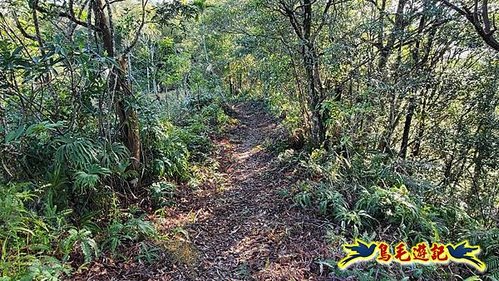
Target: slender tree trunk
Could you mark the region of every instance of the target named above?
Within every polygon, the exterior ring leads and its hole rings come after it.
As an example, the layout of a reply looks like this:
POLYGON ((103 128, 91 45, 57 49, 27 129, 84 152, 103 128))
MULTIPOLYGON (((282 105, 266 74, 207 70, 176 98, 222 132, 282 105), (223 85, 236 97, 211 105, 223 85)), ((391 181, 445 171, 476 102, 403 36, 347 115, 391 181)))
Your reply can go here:
POLYGON ((119 63, 121 67, 120 72, 118 77, 119 81, 119 89, 118 91, 119 95, 116 107, 120 121, 121 134, 124 139, 128 149, 130 150, 132 158, 132 166, 134 170, 138 170, 140 165, 141 157, 141 149, 140 126, 137 113, 134 109, 125 106, 124 98, 131 95, 132 93, 130 85, 125 75, 127 71, 127 61, 125 57, 119 58, 119 63))
POLYGON ((415 157, 419 156, 421 148, 422 141, 424 134, 425 130, 426 112, 426 100, 424 100, 422 106, 422 108, 420 112, 421 118, 417 129, 417 133, 412 150, 412 157, 415 157))
POLYGON ((395 20, 393 28, 388 38, 388 41, 386 45, 381 47, 380 54, 380 58, 378 64, 378 68, 383 71, 384 70, 396 41, 397 37, 399 37, 404 25, 403 13, 407 0, 399 0, 396 11, 395 20))
POLYGON ((452 179, 452 169, 454 161, 454 157, 453 154, 446 156, 445 163, 443 179, 443 184, 444 186, 448 186, 451 183, 452 179))
POLYGON ((108 56, 117 60, 119 64, 119 68, 113 67, 113 77, 110 82, 111 89, 115 87, 116 95, 115 109, 120 123, 119 127, 123 141, 131 153, 132 159, 132 167, 135 171, 139 169, 141 158, 141 148, 140 129, 138 116, 134 109, 125 106, 125 98, 132 95, 132 90, 127 78, 128 64, 126 57, 123 56, 116 58, 114 40, 109 21, 105 14, 104 9, 105 6, 102 0, 94 0, 93 8, 95 16, 96 25, 100 28, 100 32, 104 48, 108 56))
POLYGON ((416 108, 416 103, 414 98, 411 98, 409 102, 409 103, 406 116, 405 121, 400 151, 399 155, 402 159, 406 158, 409 139, 409 135, 413 116, 415 108, 416 108))
MULTIPOLYGON (((403 13, 407 0, 399 0, 397 5, 394 24, 392 29, 388 37, 386 45, 382 44, 383 40, 379 40, 380 54, 378 64, 378 69, 381 75, 382 79, 386 79, 384 74, 387 70, 387 65, 391 54, 392 54, 395 43, 400 34, 403 29, 404 24, 403 13)), ((390 108, 387 121, 388 125, 382 133, 378 146, 378 149, 383 152, 391 152, 391 139, 398 122, 398 118, 396 115, 397 97, 396 93, 390 92, 390 108)), ((384 1, 382 5, 385 5, 384 1)))
POLYGON ((312 121, 310 134, 312 139, 312 146, 316 148, 321 146, 325 139, 325 130, 324 119, 321 110, 321 105, 323 97, 322 92, 322 83, 320 78, 319 59, 315 44, 312 40, 311 32, 312 22, 312 4, 311 0, 304 0, 303 39, 302 55, 304 62, 309 100, 312 121))
POLYGON ((325 120, 326 116, 322 110, 321 106, 325 98, 324 89, 321 81, 319 55, 315 41, 316 36, 319 34, 325 23, 327 14, 330 8, 333 4, 333 1, 327 1, 323 11, 321 20, 312 34, 312 28, 313 4, 318 2, 314 0, 303 0, 298 8, 290 7, 286 1, 282 0, 279 3, 281 8, 280 13, 288 18, 292 27, 299 39, 301 44, 301 49, 300 54, 303 61, 303 65, 305 72, 305 76, 307 97, 307 104, 310 111, 310 143, 312 147, 317 148, 323 145, 325 140, 326 132, 325 120))

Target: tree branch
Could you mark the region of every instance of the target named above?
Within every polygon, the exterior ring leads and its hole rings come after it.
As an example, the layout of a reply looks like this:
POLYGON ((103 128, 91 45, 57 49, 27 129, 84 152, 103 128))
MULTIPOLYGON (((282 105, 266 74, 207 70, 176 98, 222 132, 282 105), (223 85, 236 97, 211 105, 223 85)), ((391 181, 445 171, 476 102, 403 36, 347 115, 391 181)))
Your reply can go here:
POLYGON ((144 28, 145 22, 146 6, 148 2, 148 0, 141 0, 142 6, 142 13, 141 22, 137 31, 134 38, 129 46, 124 50, 122 55, 124 56, 128 54, 135 45, 139 39, 143 26, 144 28))
POLYGON ((36 41, 37 39, 35 35, 28 34, 27 32, 22 26, 20 22, 16 13, 14 12, 13 11, 12 16, 13 20, 14 18, 15 24, 17 28, 25 38, 27 38, 36 41))
POLYGON ((488 14, 488 0, 482 0, 481 14, 483 25, 479 18, 478 7, 478 0, 475 0, 474 3, 473 12, 468 8, 464 6, 461 8, 456 5, 451 3, 447 0, 437 0, 466 18, 474 27, 477 33, 483 40, 483 41, 493 49, 499 52, 499 41, 494 37, 494 33, 496 30, 495 26, 491 29, 490 20, 488 14))
POLYGON ((313 42, 318 34, 319 34, 323 27, 326 21, 327 14, 333 3, 333 0, 328 0, 328 1, 323 11, 320 24, 319 25, 316 30, 312 36, 312 40, 313 42))
POLYGON ((280 8, 279 11, 280 13, 288 18, 294 30, 298 37, 302 40, 304 40, 302 30, 299 25, 297 19, 296 19, 294 11, 292 10, 281 0, 279 3, 280 8))
MULTIPOLYGON (((57 15, 60 17, 66 18, 76 24, 90 29, 96 31, 101 31, 100 28, 94 25, 87 22, 85 22, 75 17, 74 12, 75 11, 70 11, 69 13, 62 11, 60 11, 55 13, 57 15)), ((34 8, 38 11, 47 14, 53 14, 54 12, 48 10, 38 5, 34 8)), ((62 7, 54 6, 60 9, 62 9, 62 7)))

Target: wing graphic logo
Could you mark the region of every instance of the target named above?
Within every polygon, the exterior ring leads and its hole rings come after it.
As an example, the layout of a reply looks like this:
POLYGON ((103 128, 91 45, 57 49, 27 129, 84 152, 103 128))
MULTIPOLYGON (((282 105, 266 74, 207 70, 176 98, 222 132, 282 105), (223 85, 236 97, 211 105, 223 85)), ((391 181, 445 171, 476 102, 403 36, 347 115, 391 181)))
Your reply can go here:
POLYGON ((354 243, 350 244, 344 244, 343 249, 346 254, 337 264, 340 269, 344 270, 357 263, 370 261, 375 259, 379 264, 388 264, 395 262, 404 265, 411 265, 416 263, 425 265, 438 264, 447 264, 451 262, 459 263, 468 265, 481 272, 486 272, 486 264, 478 258, 481 248, 477 245, 472 245, 466 240, 456 244, 443 244, 435 242, 430 244, 423 242, 418 243, 411 248, 404 242, 400 242, 391 247, 389 243, 385 242, 366 242, 360 239, 355 239, 354 243))
POLYGON ((344 251, 347 253, 347 256, 338 262, 338 267, 341 269, 345 269, 349 267, 349 266, 358 262, 368 261, 374 258, 376 254, 376 243, 372 242, 373 243, 367 243, 357 238, 353 244, 348 244, 343 246, 344 251))
POLYGON ((455 245, 450 244, 446 245, 447 250, 450 256, 452 261, 459 263, 464 263, 469 265, 473 267, 482 272, 486 271, 486 264, 482 261, 477 258, 477 256, 481 251, 480 246, 471 246, 468 241, 464 241, 460 243, 455 245))

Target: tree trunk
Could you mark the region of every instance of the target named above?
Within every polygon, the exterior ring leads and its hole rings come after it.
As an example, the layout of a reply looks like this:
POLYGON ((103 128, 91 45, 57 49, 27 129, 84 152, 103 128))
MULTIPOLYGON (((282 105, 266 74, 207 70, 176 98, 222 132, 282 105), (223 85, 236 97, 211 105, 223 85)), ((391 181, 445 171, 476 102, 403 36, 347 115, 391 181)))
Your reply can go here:
MULTIPOLYGON (((380 57, 378 63, 378 69, 382 76, 382 81, 387 79, 385 74, 390 56, 392 53, 396 41, 404 27, 404 10, 407 0, 399 0, 396 10, 394 25, 388 37, 386 45, 382 46, 382 40, 378 41, 381 43, 380 47, 380 57)), ((392 92, 390 94, 390 106, 386 129, 382 132, 380 141, 378 145, 378 149, 383 152, 392 152, 392 142, 391 138, 398 123, 398 117, 396 112, 397 104, 397 94, 392 92)))
POLYGON ((392 50, 397 38, 400 34, 403 28, 404 22, 403 15, 404 7, 408 0, 399 0, 396 11, 395 20, 393 28, 388 38, 388 42, 385 46, 381 46, 380 54, 380 58, 378 64, 378 68, 383 71, 387 63, 392 50))
POLYGON ((303 61, 303 65, 305 72, 305 76, 307 97, 307 105, 310 112, 310 122, 309 127, 310 143, 312 147, 317 148, 324 144, 326 133, 326 128, 325 124, 326 114, 323 113, 321 106, 325 98, 324 89, 321 81, 320 72, 319 54, 315 39, 324 25, 326 15, 333 2, 328 0, 323 11, 322 20, 312 35, 312 20, 313 12, 312 5, 318 2, 313 0, 303 0, 303 4, 299 6, 300 12, 297 11, 298 8, 290 7, 286 1, 282 0, 279 3, 281 8, 280 13, 287 17, 301 43, 301 49, 300 54, 303 61))
POLYGON ((127 61, 125 57, 119 58, 119 63, 121 67, 120 72, 118 77, 119 81, 118 98, 117 97, 116 108, 120 122, 120 131, 123 139, 132 156, 132 167, 134 170, 138 170, 140 166, 141 156, 141 149, 140 126, 138 116, 134 109, 125 106, 124 99, 126 96, 130 96, 132 93, 130 85, 126 77, 127 67, 127 61))
POLYGON ((399 155, 402 159, 406 158, 410 131, 412 119, 416 106, 415 99, 411 98, 409 102, 408 108, 405 121, 402 140, 401 142, 401 146, 399 155))
POLYGON ((302 57, 303 57, 306 75, 307 85, 312 122, 310 135, 311 137, 311 143, 312 147, 317 148, 321 146, 325 140, 325 130, 324 117, 321 111, 321 105, 323 97, 323 92, 319 69, 319 58, 316 49, 315 42, 313 42, 311 37, 312 17, 312 4, 311 0, 304 0, 303 38, 302 57))
POLYGON ((420 153, 421 149, 422 140, 424 135, 425 130, 426 110, 426 100, 424 100, 422 106, 422 108, 420 112, 421 118, 418 126, 417 133, 412 150, 412 157, 418 157, 420 153))
POLYGON ((119 127, 123 141, 131 153, 132 161, 132 167, 135 171, 139 169, 141 158, 141 148, 140 129, 138 116, 134 109, 125 107, 125 98, 132 95, 131 88, 127 78, 128 62, 124 56, 116 58, 114 42, 112 31, 108 20, 104 12, 105 5, 102 0, 94 0, 93 10, 96 16, 96 25, 100 28, 100 32, 104 48, 108 56, 117 60, 120 67, 113 67, 113 78, 109 84, 110 88, 116 90, 115 110, 120 122, 119 127))

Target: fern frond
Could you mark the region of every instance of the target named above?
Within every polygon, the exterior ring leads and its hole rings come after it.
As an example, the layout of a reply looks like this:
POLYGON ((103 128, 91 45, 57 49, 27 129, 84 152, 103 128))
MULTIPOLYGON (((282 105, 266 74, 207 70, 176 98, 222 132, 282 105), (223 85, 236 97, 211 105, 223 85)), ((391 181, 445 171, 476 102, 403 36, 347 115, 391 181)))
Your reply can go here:
POLYGON ((99 154, 97 156, 101 165, 105 167, 111 168, 116 167, 125 162, 127 167, 130 156, 130 152, 123 143, 118 143, 104 142, 100 144, 99 154))
POLYGON ((62 138, 58 138, 58 142, 62 143, 57 149, 55 155, 55 165, 57 170, 61 170, 62 167, 66 166, 72 168, 78 169, 82 169, 92 164, 97 163, 97 158, 98 150, 95 146, 92 141, 84 138, 71 138, 66 137, 62 138))
POLYGON ((74 185, 81 190, 82 194, 86 189, 91 189, 95 188, 100 181, 101 177, 106 176, 111 174, 111 171, 108 169, 95 164, 91 164, 93 165, 88 166, 86 170, 82 171, 77 171, 75 174, 75 180, 74 185))

